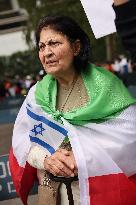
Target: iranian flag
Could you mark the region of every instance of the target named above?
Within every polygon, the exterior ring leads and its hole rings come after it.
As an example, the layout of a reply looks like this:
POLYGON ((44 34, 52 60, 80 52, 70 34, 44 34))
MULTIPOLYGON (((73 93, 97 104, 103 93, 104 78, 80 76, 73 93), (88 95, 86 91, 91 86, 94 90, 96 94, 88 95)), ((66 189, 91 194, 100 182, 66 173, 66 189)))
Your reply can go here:
POLYGON ((80 191, 81 205, 136 205, 136 139, 136 106, 133 106, 123 111, 116 119, 100 124, 90 123, 85 126, 86 127, 72 126, 67 121, 63 122, 69 131, 69 135, 72 146, 77 163, 78 167, 78 171, 80 191))
POLYGON ((30 150, 32 146, 37 146, 44 150, 49 157, 52 154, 56 151, 67 135, 68 131, 59 123, 52 119, 48 114, 44 113, 40 107, 36 104, 35 99, 35 94, 34 96, 36 86, 34 86, 29 93, 20 110, 17 117, 14 128, 13 132, 12 147, 10 151, 9 158, 9 162, 11 173, 12 179, 17 193, 21 199, 24 205, 27 205, 27 201, 28 195, 35 182, 37 179, 37 172, 36 168, 34 168, 27 162, 27 158, 30 150), (53 139, 49 136, 54 136, 54 139, 53 139))
POLYGON ((78 168, 78 172, 80 192, 81 205, 136 205, 136 176, 135 178, 136 170, 136 105, 131 105, 124 109, 116 116, 111 119, 99 123, 93 122, 89 122, 81 126, 79 125, 73 125, 66 119, 62 116, 61 118, 62 124, 53 119, 52 115, 44 111, 40 105, 35 101, 36 85, 31 89, 22 106, 16 120, 13 135, 13 141, 9 159, 12 177, 17 192, 25 205, 27 204, 27 197, 32 186, 36 178, 36 169, 32 168, 27 162, 27 157, 32 146, 37 146, 44 150, 49 156, 55 152, 66 136, 69 137, 76 160, 78 168))

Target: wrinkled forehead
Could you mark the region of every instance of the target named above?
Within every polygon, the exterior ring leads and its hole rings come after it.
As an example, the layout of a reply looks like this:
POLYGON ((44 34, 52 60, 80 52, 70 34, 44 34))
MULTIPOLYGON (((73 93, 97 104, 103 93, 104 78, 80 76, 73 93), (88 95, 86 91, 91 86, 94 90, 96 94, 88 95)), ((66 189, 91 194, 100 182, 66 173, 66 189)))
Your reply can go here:
POLYGON ((47 41, 51 40, 64 39, 68 40, 68 39, 67 35, 60 31, 54 30, 56 29, 50 26, 46 27, 43 27, 40 33, 40 41, 43 39, 47 41))

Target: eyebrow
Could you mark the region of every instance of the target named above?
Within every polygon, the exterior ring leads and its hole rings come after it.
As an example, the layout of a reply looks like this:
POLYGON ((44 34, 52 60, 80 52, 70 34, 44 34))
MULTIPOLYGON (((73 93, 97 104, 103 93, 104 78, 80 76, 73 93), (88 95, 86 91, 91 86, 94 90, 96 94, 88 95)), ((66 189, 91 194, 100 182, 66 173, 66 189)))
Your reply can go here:
POLYGON ((49 43, 54 41, 58 41, 56 40, 51 39, 48 41, 44 42, 40 42, 38 43, 44 44, 49 43))

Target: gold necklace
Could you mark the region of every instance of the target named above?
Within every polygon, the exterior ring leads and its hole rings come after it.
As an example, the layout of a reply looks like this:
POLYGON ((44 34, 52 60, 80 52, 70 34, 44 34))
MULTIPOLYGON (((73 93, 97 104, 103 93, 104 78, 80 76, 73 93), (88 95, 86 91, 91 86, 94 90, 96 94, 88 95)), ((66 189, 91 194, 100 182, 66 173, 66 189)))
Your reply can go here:
POLYGON ((69 98, 72 92, 77 81, 78 77, 75 77, 77 78, 73 78, 75 79, 73 80, 71 88, 69 89, 64 102, 61 106, 60 109, 61 112, 63 112, 65 105, 66 105, 69 98))

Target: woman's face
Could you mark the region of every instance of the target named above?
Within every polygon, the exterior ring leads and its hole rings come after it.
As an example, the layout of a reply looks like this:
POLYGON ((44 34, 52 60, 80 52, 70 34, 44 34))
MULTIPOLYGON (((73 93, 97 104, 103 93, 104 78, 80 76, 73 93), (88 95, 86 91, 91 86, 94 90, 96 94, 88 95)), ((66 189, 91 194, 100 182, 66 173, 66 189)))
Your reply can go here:
POLYGON ((74 69, 73 60, 74 62, 74 55, 75 57, 78 53, 77 52, 80 48, 80 43, 77 39, 77 42, 73 43, 70 43, 70 42, 66 36, 53 30, 53 29, 47 27, 42 30, 40 34, 39 49, 39 57, 42 64, 44 68, 46 73, 56 76, 59 76, 67 74, 69 71, 74 69))

